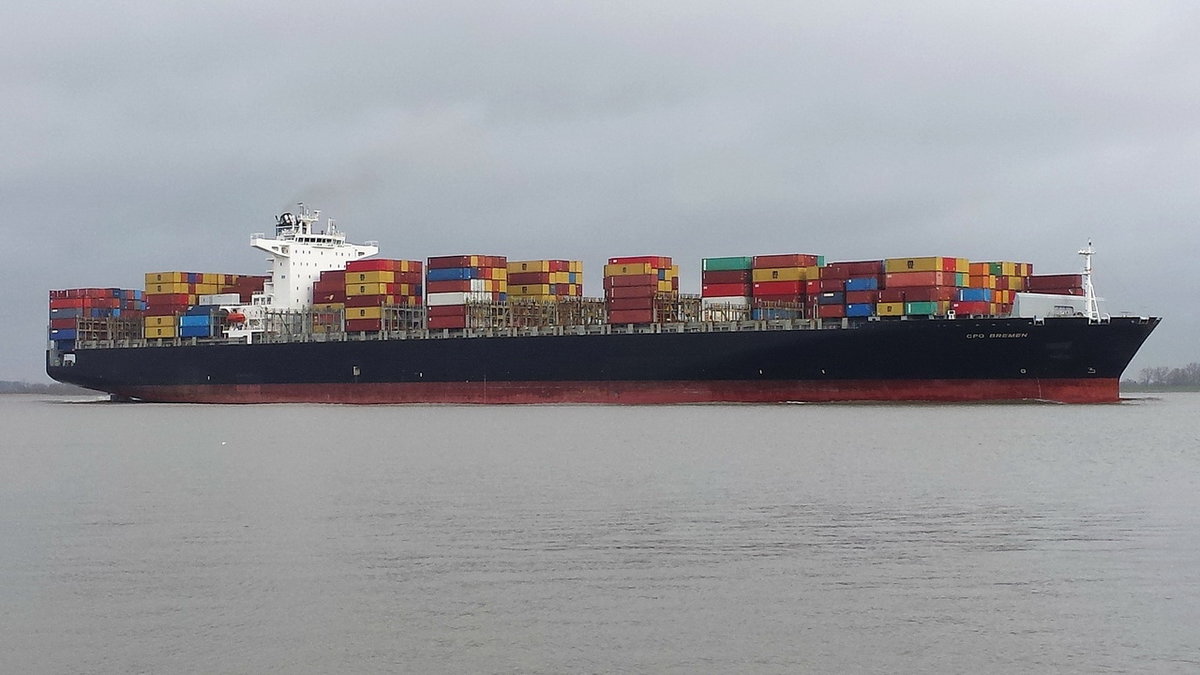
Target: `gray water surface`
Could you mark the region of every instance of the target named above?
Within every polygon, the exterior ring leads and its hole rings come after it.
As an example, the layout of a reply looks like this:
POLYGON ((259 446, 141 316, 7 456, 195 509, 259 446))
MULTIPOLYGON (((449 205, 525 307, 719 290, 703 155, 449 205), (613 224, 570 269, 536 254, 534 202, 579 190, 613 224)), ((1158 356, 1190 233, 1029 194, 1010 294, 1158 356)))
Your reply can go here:
POLYGON ((1195 671, 1200 657, 1200 394, 1171 394, 1114 405, 817 405, 640 407, 206 406, 87 403, 39 397, 0 397, 0 672, 337 672, 898 672, 1195 671))

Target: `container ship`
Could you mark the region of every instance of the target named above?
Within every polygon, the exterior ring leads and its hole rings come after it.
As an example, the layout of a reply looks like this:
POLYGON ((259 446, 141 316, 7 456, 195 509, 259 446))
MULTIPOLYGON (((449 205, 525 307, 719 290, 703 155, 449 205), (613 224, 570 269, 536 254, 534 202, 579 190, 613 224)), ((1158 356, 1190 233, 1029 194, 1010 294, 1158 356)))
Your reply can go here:
POLYGON ((148 272, 143 289, 79 288, 50 291, 47 372, 54 380, 108 393, 115 399, 154 402, 239 403, 322 402, 326 403, 633 404, 877 401, 1044 401, 1090 403, 1117 401, 1119 377, 1161 318, 1102 314, 1092 282, 1092 245, 1083 250, 1081 274, 1035 274, 1030 263, 937 256, 841 261, 800 253, 702 258, 700 295, 679 292, 679 266, 668 256, 610 257, 604 267, 602 298, 584 295, 582 262, 568 259, 511 260, 499 255, 467 254, 412 260, 379 258, 376 243, 353 244, 329 221, 320 228, 318 211, 277 216, 274 234, 253 234, 250 245, 268 254, 268 274, 148 272))

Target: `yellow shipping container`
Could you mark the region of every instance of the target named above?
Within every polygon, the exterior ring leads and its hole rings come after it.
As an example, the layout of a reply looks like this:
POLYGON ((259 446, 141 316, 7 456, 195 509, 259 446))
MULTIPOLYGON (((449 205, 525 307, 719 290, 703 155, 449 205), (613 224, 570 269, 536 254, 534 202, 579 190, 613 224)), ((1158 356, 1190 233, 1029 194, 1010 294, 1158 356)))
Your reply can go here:
POLYGON ((928 256, 930 257, 907 258, 903 259, 897 258, 893 258, 885 259, 885 273, 893 273, 915 271, 943 271, 944 258, 940 256, 928 256))
POLYGON ((569 271, 581 274, 583 271, 583 262, 578 260, 569 261, 569 271))
POLYGON ((876 314, 880 316, 900 316, 904 314, 905 304, 902 302, 889 302, 885 303, 876 303, 876 314))
POLYGON ((605 277, 653 274, 657 274, 657 270, 651 263, 634 263, 632 264, 606 264, 604 267, 604 273, 605 277))
POLYGON ((506 269, 508 273, 539 272, 550 272, 550 260, 525 260, 523 261, 508 261, 506 269))
POLYGON ((199 284, 196 284, 194 290, 197 295, 211 295, 219 292, 219 285, 215 283, 203 283, 199 284))
POLYGON ((953 258, 955 265, 954 271, 959 273, 970 274, 970 263, 969 259, 963 258, 953 258))
POLYGON ((388 294, 388 283, 367 283, 365 284, 355 283, 353 284, 347 284, 346 289, 347 296, 373 295, 384 295, 388 294))
POLYGON ((354 307, 346 308, 344 317, 347 319, 381 319, 383 310, 381 306, 374 306, 372 307, 354 307))
POLYGON ((156 283, 148 285, 145 290, 147 294, 190 294, 195 292, 191 285, 186 283, 175 282, 173 283, 156 283))
POLYGON ((216 285, 222 283, 222 275, 217 273, 202 273, 201 276, 200 283, 216 285))
POLYGON ((752 270, 752 282, 785 281, 803 281, 809 279, 808 274, 809 268, 805 267, 787 267, 783 268, 762 268, 752 270))
POLYGON ((173 315, 165 315, 163 316, 146 316, 144 320, 146 328, 159 327, 174 327, 177 321, 177 317, 173 315))
POLYGON ((509 295, 527 296, 534 295, 551 295, 551 284, 528 284, 526 285, 511 285, 508 290, 509 295))
POLYGON ((186 281, 186 272, 172 271, 174 272, 154 272, 145 274, 145 285, 148 289, 152 284, 165 283, 181 283, 186 281))
POLYGON ((145 338, 175 338, 177 335, 177 328, 173 325, 168 326, 156 327, 147 327, 145 330, 145 338))
POLYGON ((666 292, 668 293, 674 290, 672 282, 669 280, 662 280, 658 282, 657 290, 660 292, 666 292))
POLYGON ((346 282, 347 286, 354 284, 387 283, 393 283, 395 280, 395 272, 391 270, 376 270, 378 271, 348 272, 346 276, 346 282))

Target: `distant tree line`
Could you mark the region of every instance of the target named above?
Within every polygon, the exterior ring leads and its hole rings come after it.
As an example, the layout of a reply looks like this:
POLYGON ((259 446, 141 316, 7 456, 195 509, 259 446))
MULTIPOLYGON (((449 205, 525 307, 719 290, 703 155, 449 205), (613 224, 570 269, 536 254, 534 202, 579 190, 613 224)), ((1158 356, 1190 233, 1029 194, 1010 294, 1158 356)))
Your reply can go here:
POLYGON ((1159 367, 1143 368, 1139 373, 1137 384, 1147 386, 1186 387, 1200 387, 1200 363, 1194 362, 1185 366, 1175 368, 1159 367))

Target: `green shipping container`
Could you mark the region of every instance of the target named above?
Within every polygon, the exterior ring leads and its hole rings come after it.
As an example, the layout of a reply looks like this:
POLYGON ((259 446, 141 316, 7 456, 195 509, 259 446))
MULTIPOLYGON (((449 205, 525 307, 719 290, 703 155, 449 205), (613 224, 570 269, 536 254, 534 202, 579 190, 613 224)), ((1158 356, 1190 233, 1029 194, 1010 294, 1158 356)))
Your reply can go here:
POLYGON ((926 301, 924 302, 909 302, 905 303, 905 314, 916 316, 931 316, 936 314, 938 310, 938 302, 926 301))
POLYGON ((1002 262, 988 262, 989 274, 995 276, 1002 276, 1004 275, 1002 262))
POLYGON ((959 273, 955 273, 955 286, 960 287, 969 287, 970 274, 968 273, 957 272, 959 273))
POLYGON ((706 258, 702 259, 702 271, 726 271, 745 270, 752 269, 753 265, 753 257, 749 256, 736 256, 730 257, 706 258))

